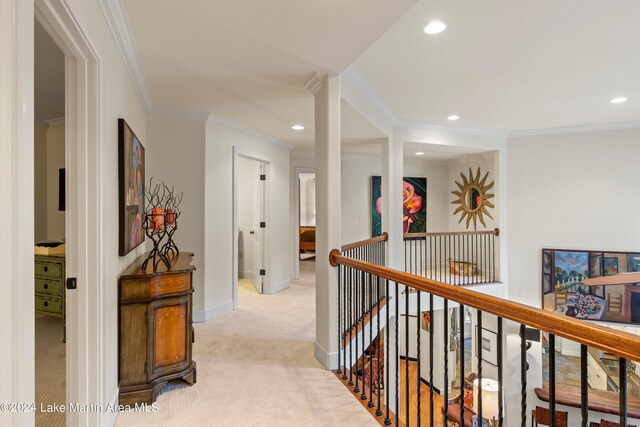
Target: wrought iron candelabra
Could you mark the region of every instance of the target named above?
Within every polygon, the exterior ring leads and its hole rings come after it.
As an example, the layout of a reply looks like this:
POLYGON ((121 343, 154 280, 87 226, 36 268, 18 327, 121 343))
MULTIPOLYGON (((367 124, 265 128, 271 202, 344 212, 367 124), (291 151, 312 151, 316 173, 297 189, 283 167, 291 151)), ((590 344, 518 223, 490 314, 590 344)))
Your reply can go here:
POLYGON ((162 182, 153 186, 152 177, 148 185, 145 189, 145 197, 147 201, 147 207, 143 224, 143 228, 146 235, 153 241, 153 248, 142 265, 142 269, 146 271, 149 261, 152 261, 154 272, 161 262, 169 269, 171 265, 170 259, 178 256, 179 250, 173 239, 173 236, 178 227, 178 219, 180 215, 180 211, 179 206, 183 198, 183 194, 177 195, 174 188, 170 188, 162 182), (163 244, 161 243, 167 236, 167 242, 163 244))

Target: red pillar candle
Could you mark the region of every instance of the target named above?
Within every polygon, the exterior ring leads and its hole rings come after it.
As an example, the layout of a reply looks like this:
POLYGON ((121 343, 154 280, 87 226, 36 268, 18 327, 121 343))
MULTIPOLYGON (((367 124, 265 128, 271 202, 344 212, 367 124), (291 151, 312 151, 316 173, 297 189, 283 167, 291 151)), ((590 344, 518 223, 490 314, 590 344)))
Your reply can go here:
POLYGON ((162 229, 164 226, 164 209, 162 208, 152 208, 151 213, 151 228, 154 229, 162 229))
POLYGON ((166 224, 171 225, 173 225, 175 222, 175 213, 172 208, 167 208, 165 215, 165 220, 166 224))

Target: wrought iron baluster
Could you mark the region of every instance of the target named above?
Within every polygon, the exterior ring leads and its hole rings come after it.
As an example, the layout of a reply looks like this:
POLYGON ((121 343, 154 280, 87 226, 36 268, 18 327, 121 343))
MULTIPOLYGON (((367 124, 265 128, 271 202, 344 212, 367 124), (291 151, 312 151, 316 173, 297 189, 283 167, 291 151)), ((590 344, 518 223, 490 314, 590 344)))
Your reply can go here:
POLYGON ((497 320, 498 337, 497 338, 497 352, 498 374, 498 426, 495 427, 502 427, 503 425, 504 412, 503 411, 503 376, 504 372, 503 361, 503 321, 502 317, 498 317, 497 320))
POLYGON ((429 356, 430 360, 429 365, 429 397, 430 413, 429 417, 430 421, 430 426, 434 426, 434 360, 433 356, 434 352, 434 345, 433 332, 436 325, 434 315, 434 298, 433 294, 429 294, 429 356))
POLYGON ((459 368, 460 372, 459 374, 460 384, 460 420, 464 420, 464 415, 465 409, 464 405, 465 391, 464 387, 465 383, 464 378, 465 372, 465 368, 464 364, 465 356, 464 354, 465 350, 465 345, 464 328, 465 322, 464 307, 461 303, 459 306, 459 319, 460 339, 459 343, 460 353, 460 364, 459 368))
POLYGON ((409 395, 410 397, 409 364, 409 295, 409 288, 406 284, 404 289, 405 299, 405 400, 406 398, 405 407, 405 425, 408 427, 410 426, 409 414, 410 402, 409 395))
POLYGON ((581 377, 581 423, 582 427, 586 427, 588 423, 588 390, 587 353, 587 345, 581 345, 580 367, 581 377))
POLYGON ((478 356, 477 368, 478 372, 478 377, 477 379, 478 383, 477 412, 479 425, 482 425, 483 419, 482 414, 483 410, 482 405, 482 394, 483 390, 482 377, 483 357, 482 334, 482 311, 477 310, 477 328, 478 332, 477 334, 476 345, 478 356))
POLYGON ((549 409, 551 414, 550 423, 550 427, 555 427, 556 425, 555 413, 556 405, 556 392, 555 388, 556 384, 556 377, 555 348, 555 335, 549 333, 549 409))
POLYGON ((526 328, 525 324, 520 324, 520 331, 521 344, 520 353, 521 383, 521 427, 526 427, 527 415, 527 394, 526 390, 527 386, 527 374, 528 364, 526 360, 526 354, 527 348, 525 332, 526 328))
POLYGON ((449 326, 449 318, 448 299, 444 299, 444 314, 443 327, 444 335, 443 333, 444 341, 444 382, 443 399, 444 397, 443 425, 446 426, 448 425, 448 408, 449 379, 448 375, 449 367, 449 363, 448 359, 449 353, 449 339, 450 335, 449 326))
POLYGON ((619 401, 620 423, 621 426, 627 426, 627 393, 628 395, 627 386, 627 360, 624 358, 619 358, 619 401))
POLYGON ((386 408, 385 425, 390 425, 391 421, 389 417, 389 411, 390 395, 389 390, 390 378, 390 374, 389 370, 391 362, 390 359, 390 350, 389 352, 390 344, 389 340, 390 316, 389 284, 388 279, 385 279, 385 294, 386 302, 385 306, 386 310, 386 324, 385 328, 386 332, 385 347, 386 347, 385 368, 386 372, 385 383, 385 400, 386 408))

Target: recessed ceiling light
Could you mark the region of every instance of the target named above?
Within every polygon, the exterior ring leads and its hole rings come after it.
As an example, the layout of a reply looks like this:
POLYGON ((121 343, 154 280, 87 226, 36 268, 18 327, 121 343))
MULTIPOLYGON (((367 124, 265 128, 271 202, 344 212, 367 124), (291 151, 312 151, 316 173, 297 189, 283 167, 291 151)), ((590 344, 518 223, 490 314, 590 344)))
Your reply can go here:
POLYGON ((628 99, 625 97, 615 97, 617 98, 613 98, 610 102, 613 104, 617 104, 626 102, 628 99))
POLYGON ((453 121, 460 119, 460 116, 453 114, 455 115, 451 115, 447 117, 448 120, 453 121))
POLYGON ((437 34, 442 32, 447 28, 447 24, 443 22, 439 21, 433 21, 424 27, 423 31, 427 34, 432 35, 437 34))
POLYGON ((421 156, 425 154, 424 152, 416 152, 415 155, 417 156, 421 156))
POLYGON ((291 129, 298 131, 304 130, 305 129, 303 125, 299 124, 296 124, 292 126, 291 129))

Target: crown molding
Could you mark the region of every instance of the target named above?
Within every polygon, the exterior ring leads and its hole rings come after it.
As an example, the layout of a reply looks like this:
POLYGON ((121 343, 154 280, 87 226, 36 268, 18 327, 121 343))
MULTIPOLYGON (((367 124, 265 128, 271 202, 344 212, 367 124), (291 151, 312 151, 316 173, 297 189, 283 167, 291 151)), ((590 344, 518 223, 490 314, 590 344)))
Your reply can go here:
POLYGON ((218 124, 229 129, 253 138, 273 145, 288 151, 292 150, 294 147, 274 137, 254 129, 245 126, 230 119, 210 113, 205 120, 208 122, 218 124))
POLYGON ((387 122, 395 126, 398 120, 395 116, 369 84, 359 70, 353 65, 351 65, 343 72, 349 77, 359 86, 363 93, 369 100, 379 111, 387 122))
POLYGON ((553 135, 573 133, 594 132, 602 131, 619 130, 640 128, 640 121, 634 121, 632 122, 626 122, 602 124, 575 126, 529 130, 515 131, 509 132, 509 138, 517 138, 534 136, 553 135))
POLYGON ((395 128, 418 129, 432 131, 454 133, 475 136, 480 136, 502 138, 506 138, 510 135, 508 131, 503 131, 475 128, 468 128, 418 121, 400 120, 395 123, 395 128))
POLYGON ((133 83, 134 89, 146 113, 150 113, 154 109, 151 95, 145 75, 144 70, 133 34, 122 0, 101 0, 101 5, 108 25, 114 38, 123 60, 125 66, 133 83))
POLYGON ((210 113, 193 111, 164 108, 153 107, 151 111, 147 114, 154 116, 170 118, 190 120, 199 121, 205 122, 208 118, 210 113))
POLYGON ((65 117, 60 117, 58 118, 57 118, 46 120, 43 122, 46 124, 50 127, 64 126, 65 124, 65 117))

